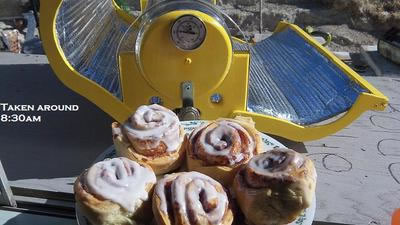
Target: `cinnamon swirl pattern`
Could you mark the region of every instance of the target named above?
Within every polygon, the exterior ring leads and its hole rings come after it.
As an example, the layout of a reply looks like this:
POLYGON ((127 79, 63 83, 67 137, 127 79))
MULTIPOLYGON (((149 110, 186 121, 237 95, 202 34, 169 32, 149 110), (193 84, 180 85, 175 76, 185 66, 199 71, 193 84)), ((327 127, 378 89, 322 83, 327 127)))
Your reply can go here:
POLYGON ((219 119, 219 120, 205 124, 204 124, 193 131, 189 137, 187 152, 187 161, 188 169, 198 171, 208 175, 220 181, 225 185, 230 185, 239 166, 247 162, 252 157, 264 151, 260 136, 254 125, 247 120, 219 119))
POLYGON ((185 137, 183 129, 177 116, 170 110, 158 105, 153 105, 147 106, 145 105, 138 108, 136 112, 131 116, 125 124, 121 125, 117 123, 112 123, 113 139, 118 155, 149 164, 157 174, 162 174, 173 170, 179 167, 184 157, 184 149, 183 144, 185 137))
POLYGON ((74 185, 75 197, 78 205, 93 224, 133 224, 136 218, 143 216, 146 209, 150 209, 150 197, 151 191, 156 181, 156 176, 149 166, 132 161, 126 158, 114 158, 108 160, 102 161, 95 164, 83 173, 76 181, 74 185))
POLYGON ((290 149, 275 149, 253 157, 245 167, 239 171, 235 178, 233 186, 236 197, 240 207, 250 224, 259 225, 286 224, 295 220, 303 211, 311 205, 315 193, 316 179, 316 172, 312 161, 304 156, 290 149))
POLYGON ((158 181, 153 196, 153 211, 157 225, 202 225, 206 224, 215 225, 230 225, 233 221, 233 216, 227 195, 222 185, 213 179, 197 172, 182 172, 169 175, 165 175, 164 178, 158 181))

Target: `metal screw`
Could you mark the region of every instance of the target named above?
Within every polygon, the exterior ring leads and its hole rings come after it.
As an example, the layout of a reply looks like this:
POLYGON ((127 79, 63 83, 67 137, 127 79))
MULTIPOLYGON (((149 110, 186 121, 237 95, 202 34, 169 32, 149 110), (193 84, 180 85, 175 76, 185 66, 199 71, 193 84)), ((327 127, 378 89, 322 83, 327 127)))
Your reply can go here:
POLYGON ((155 104, 162 105, 163 103, 161 98, 157 96, 152 96, 149 101, 150 104, 155 104))
POLYGON ((186 58, 185 60, 185 64, 191 64, 192 63, 192 59, 190 58, 186 58))
POLYGON ((210 99, 212 103, 216 103, 216 104, 221 102, 222 100, 222 95, 218 93, 213 94, 210 98, 210 99))

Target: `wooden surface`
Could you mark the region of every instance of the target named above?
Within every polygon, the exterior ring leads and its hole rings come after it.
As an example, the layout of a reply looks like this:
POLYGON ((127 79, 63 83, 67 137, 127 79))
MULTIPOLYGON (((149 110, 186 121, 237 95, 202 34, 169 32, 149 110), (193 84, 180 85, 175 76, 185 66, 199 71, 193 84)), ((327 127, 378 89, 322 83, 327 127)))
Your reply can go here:
POLYGON ((307 155, 313 159, 318 172, 317 195, 317 206, 315 220, 348 224, 377 225, 390 225, 391 215, 396 208, 400 208, 400 78, 378 78, 368 77, 369 81, 390 98, 390 105, 385 112, 369 112, 365 113, 349 127, 336 134, 320 140, 306 143, 307 155))

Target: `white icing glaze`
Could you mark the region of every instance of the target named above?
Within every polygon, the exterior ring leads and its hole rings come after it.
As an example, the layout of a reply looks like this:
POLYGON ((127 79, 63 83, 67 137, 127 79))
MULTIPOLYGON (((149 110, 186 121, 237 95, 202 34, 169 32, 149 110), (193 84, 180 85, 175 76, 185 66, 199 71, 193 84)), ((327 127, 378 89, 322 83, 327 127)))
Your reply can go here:
POLYGON ((131 122, 129 124, 128 122, 123 125, 123 129, 130 140, 138 139, 143 140, 149 140, 153 141, 153 145, 150 147, 155 147, 159 145, 161 141, 167 146, 167 151, 170 152, 176 151, 180 144, 183 140, 184 136, 180 134, 180 125, 179 118, 170 110, 159 105, 153 104, 155 105, 145 106, 147 105, 140 106, 131 118, 131 122))
POLYGON ((173 181, 176 176, 174 175, 165 175, 162 179, 158 181, 155 190, 155 192, 160 199, 160 209, 165 213, 169 212, 168 211, 167 206, 167 201, 165 193, 165 187, 168 182, 173 181))
MULTIPOLYGON (((252 158, 255 145, 253 138, 249 135, 248 131, 239 124, 229 121, 222 120, 215 122, 218 126, 214 128, 208 127, 203 130, 203 134, 201 134, 199 141, 207 154, 217 156, 226 156, 229 160, 230 165, 234 165, 239 162, 243 160, 244 157, 242 152, 236 152, 236 155, 232 150, 233 145, 228 141, 224 139, 231 137, 236 136, 239 143, 237 144, 242 145, 241 140, 238 131, 241 131, 246 137, 249 141, 248 147, 245 151, 249 154, 249 158, 252 158)), ((197 129, 196 133, 200 131, 197 129)))
POLYGON ((160 206, 160 210, 167 214, 167 206, 165 192, 165 184, 172 181, 171 188, 171 201, 178 205, 179 214, 184 215, 189 224, 188 210, 194 211, 196 215, 201 215, 207 218, 210 224, 217 225, 221 223, 229 203, 225 191, 219 192, 217 191, 216 187, 219 187, 219 190, 223 190, 222 186, 218 182, 207 176, 197 172, 186 172, 179 174, 176 178, 176 175, 167 175, 157 183, 156 189, 156 193, 160 198, 161 202, 160 206), (216 202, 217 204, 210 212, 206 212, 200 199, 200 195, 203 191, 205 197, 204 202, 216 202))
POLYGON ((89 192, 118 204, 129 212, 134 212, 141 202, 147 200, 149 196, 145 186, 150 183, 154 184, 156 181, 156 177, 153 171, 147 168, 143 167, 137 163, 126 158, 115 158, 99 162, 93 165, 86 173, 84 182, 89 192))
POLYGON ((294 166, 298 168, 304 163, 305 157, 291 150, 281 149, 279 150, 274 150, 257 155, 252 158, 249 162, 248 167, 256 173, 260 175, 273 177, 279 177, 288 176, 294 166), (283 152, 277 155, 278 151, 283 152))

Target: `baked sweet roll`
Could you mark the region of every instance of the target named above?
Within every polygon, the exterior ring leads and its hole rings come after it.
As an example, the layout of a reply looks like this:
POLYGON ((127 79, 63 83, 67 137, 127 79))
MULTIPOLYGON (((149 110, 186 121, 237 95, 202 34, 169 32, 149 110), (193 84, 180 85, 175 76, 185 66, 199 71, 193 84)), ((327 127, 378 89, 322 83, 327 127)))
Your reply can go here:
POLYGON ((195 129, 190 135, 187 145, 187 166, 190 171, 194 170, 208 175, 219 181, 224 185, 230 185, 236 173, 240 166, 248 162, 250 158, 264 151, 259 133, 254 127, 254 123, 250 120, 246 118, 238 118, 234 119, 219 119, 215 121, 204 124, 195 129))
POLYGON ((316 172, 312 160, 290 149, 275 149, 253 157, 246 166, 243 167, 237 174, 234 181, 233 187, 237 201, 249 224, 256 225, 277 225, 290 223, 296 219, 304 210, 310 206, 314 198, 316 183, 316 172))
POLYGON ((184 144, 186 137, 183 128, 180 124, 178 117, 170 110, 159 105, 154 104, 149 106, 140 106, 134 114, 130 117, 126 123, 122 125, 116 122, 112 124, 113 136, 114 144, 118 155, 134 160, 145 163, 151 166, 157 175, 166 173, 176 169, 180 166, 184 158, 184 144))
POLYGON ((128 225, 136 224, 136 222, 147 223, 151 220, 151 197, 152 191, 156 182, 156 177, 152 169, 147 165, 132 161, 126 158, 114 158, 96 163, 80 175, 75 182, 74 189, 76 202, 83 215, 87 217, 92 224, 97 225, 128 225))
POLYGON ((228 197, 222 185, 213 179, 203 174, 196 172, 182 172, 166 175, 157 182, 153 196, 153 211, 156 223, 159 225, 229 225, 233 223, 233 214, 230 206, 228 197))

